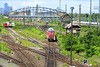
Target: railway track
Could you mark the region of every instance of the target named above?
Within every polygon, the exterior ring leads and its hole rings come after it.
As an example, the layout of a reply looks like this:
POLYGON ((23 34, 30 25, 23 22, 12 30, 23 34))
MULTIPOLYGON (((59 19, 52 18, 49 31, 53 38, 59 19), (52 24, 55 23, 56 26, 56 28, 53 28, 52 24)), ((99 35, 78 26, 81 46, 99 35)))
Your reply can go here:
MULTIPOLYGON (((48 48, 45 48, 47 52, 48 51, 47 57, 48 56, 47 58, 48 59, 48 57, 50 58, 53 58, 51 56, 55 54, 54 58, 55 57, 55 60, 52 61, 52 60, 49 60, 49 63, 51 61, 51 62, 54 62, 56 60, 62 61, 62 62, 67 63, 70 66, 70 60, 69 59, 70 57, 68 57, 59 53, 56 50, 53 50, 54 48, 49 46, 48 48), (54 54, 51 53, 54 53, 54 54), (48 55, 49 54, 49 56, 48 55), (55 52, 54 51, 55 51, 55 52), (51 54, 52 54, 52 55, 51 54)), ((90 66, 87 66, 87 65, 83 64, 78 61, 76 61, 74 60, 72 61, 73 66, 76 66, 76 67, 90 67, 90 66)), ((53 43, 49 45, 52 45, 53 46, 54 44, 53 43)), ((53 63, 49 64, 52 65, 53 63)), ((53 67, 51 66, 51 67, 53 67)), ((92 66, 91 67, 92 67, 92 66)))
POLYGON ((50 44, 49 42, 47 53, 47 62, 46 67, 56 67, 56 63, 55 56, 55 48, 52 48, 52 52, 50 52, 50 44))
POLYGON ((35 44, 39 44, 44 45, 44 43, 40 42, 35 39, 30 38, 30 39, 27 40, 35 44))
POLYGON ((45 56, 45 53, 43 52, 41 52, 37 50, 26 47, 24 47, 20 45, 20 49, 16 48, 17 49, 13 49, 13 46, 9 47, 8 48, 12 50, 25 50, 36 53, 40 55, 45 56))
POLYGON ((20 61, 9 56, 1 52, 0 53, 0 57, 5 59, 8 60, 12 60, 12 63, 14 63, 22 67, 23 67, 24 63, 20 61))
POLYGON ((24 53, 23 49, 22 51, 18 44, 14 43, 15 42, 11 39, 9 39, 11 37, 7 36, 3 36, 7 39, 8 39, 10 40, 8 41, 10 45, 14 46, 13 49, 17 49, 16 48, 19 50, 14 50, 17 54, 21 60, 24 64, 25 67, 36 67, 34 63, 33 64, 29 57, 26 57, 28 56, 24 53), (27 59, 27 60, 26 61, 26 59, 27 59), (27 63, 27 61, 28 61, 28 62, 27 63))

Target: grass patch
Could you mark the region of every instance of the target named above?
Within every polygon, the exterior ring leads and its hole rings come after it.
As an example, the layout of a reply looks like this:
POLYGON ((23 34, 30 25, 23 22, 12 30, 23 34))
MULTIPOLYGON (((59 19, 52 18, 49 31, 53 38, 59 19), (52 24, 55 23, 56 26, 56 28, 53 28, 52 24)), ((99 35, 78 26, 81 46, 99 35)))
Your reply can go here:
POLYGON ((6 27, 0 26, 0 33, 4 34, 8 34, 8 32, 6 27))
POLYGON ((7 44, 5 43, 0 43, 0 51, 4 51, 8 53, 7 54, 11 53, 11 50, 7 48, 7 44))
POLYGON ((28 27, 24 29, 15 29, 17 32, 27 38, 34 38, 38 40, 39 41, 43 42, 45 38, 46 40, 47 37, 44 32, 39 30, 34 27, 28 27), (22 32, 19 32, 20 31, 22 32))
POLYGON ((33 43, 26 40, 24 40, 16 39, 20 42, 21 40, 22 45, 25 47, 35 47, 37 46, 33 44, 33 43))
POLYGON ((37 60, 40 60, 40 56, 37 56, 37 60))
MULTIPOLYGON (((87 59, 88 60, 88 64, 92 64, 94 66, 98 66, 96 65, 100 66, 100 59, 97 59, 100 57, 96 56, 94 56, 87 59), (98 62, 97 63, 97 61, 98 61, 98 62)), ((73 52, 72 54, 72 58, 77 61, 77 60, 83 63, 84 63, 84 61, 85 57, 78 56, 78 55, 73 52)), ((68 56, 69 58, 70 56, 70 51, 64 50, 62 48, 61 53, 62 54, 64 54, 68 56)), ((84 51, 83 53, 80 54, 83 55, 84 55, 84 51)))

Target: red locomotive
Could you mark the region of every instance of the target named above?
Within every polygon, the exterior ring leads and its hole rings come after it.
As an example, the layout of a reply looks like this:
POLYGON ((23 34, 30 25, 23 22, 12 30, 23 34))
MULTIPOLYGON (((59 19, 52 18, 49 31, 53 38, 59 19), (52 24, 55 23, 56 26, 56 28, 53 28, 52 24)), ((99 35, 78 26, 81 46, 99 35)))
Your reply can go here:
POLYGON ((15 26, 15 24, 11 22, 4 22, 3 25, 5 27, 10 27, 15 26))
POLYGON ((49 42, 56 41, 57 41, 57 36, 56 38, 55 31, 54 32, 53 28, 49 28, 48 31, 48 36, 47 37, 49 42))

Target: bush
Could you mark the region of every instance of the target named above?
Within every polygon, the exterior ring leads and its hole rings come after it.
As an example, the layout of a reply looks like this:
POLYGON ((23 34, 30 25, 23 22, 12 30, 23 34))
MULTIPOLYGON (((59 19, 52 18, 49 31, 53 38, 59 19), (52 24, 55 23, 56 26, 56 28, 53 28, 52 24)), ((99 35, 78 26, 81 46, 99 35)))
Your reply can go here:
MULTIPOLYGON (((71 34, 67 34, 68 35, 62 36, 63 37, 62 40, 60 42, 62 44, 62 47, 63 49, 70 51, 71 48, 71 34)), ((73 35, 73 40, 72 41, 73 42, 73 46, 78 44, 78 40, 77 37, 75 35, 73 35)), ((73 47, 74 48, 74 47, 73 47)), ((74 49, 73 50, 74 50, 74 49)))
POLYGON ((100 57, 100 54, 97 55, 100 57))
POLYGON ((67 56, 69 57, 71 55, 70 52, 67 52, 67 56))
POLYGON ((11 36, 11 33, 9 33, 9 36, 11 36))
POLYGON ((78 32, 77 31, 76 36, 80 36, 80 32, 78 32))
POLYGON ((40 60, 40 56, 37 56, 37 60, 40 60))
POLYGON ((7 54, 11 53, 11 50, 9 50, 8 49, 7 54))
POLYGON ((72 58, 75 59, 75 56, 73 52, 72 54, 72 58))
POLYGON ((3 47, 3 51, 7 52, 9 50, 5 47, 3 47))
POLYGON ((7 52, 7 54, 11 53, 11 49, 10 51, 7 47, 7 44, 5 43, 0 43, 0 52, 2 50, 6 52, 7 52))
POLYGON ((0 52, 2 49, 2 45, 0 43, 0 52))
POLYGON ((63 54, 66 54, 68 52, 65 50, 61 50, 62 55, 63 54))
POLYGON ((0 31, 1 33, 1 29, 0 27, 0 31))
POLYGON ((84 58, 81 57, 79 58, 80 62, 84 62, 84 58))

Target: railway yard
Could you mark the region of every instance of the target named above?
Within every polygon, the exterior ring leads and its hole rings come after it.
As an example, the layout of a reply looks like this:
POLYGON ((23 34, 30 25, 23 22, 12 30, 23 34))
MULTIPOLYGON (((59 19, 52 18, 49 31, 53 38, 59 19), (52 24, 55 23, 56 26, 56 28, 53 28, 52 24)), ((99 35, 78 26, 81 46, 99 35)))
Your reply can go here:
MULTIPOLYGON (((25 28, 22 28, 23 22, 17 22, 17 24, 14 20, 11 22, 15 22, 17 26, 18 25, 21 24, 20 28, 15 28, 18 26, 14 27, 10 27, 6 28, 7 27, 3 28, 6 29, 6 33, 4 30, 4 33, 0 33, 0 36, 3 41, 0 43, 5 43, 7 44, 7 48, 11 50, 11 53, 9 54, 5 53, 7 52, 0 51, 0 58, 2 58, 8 61, 9 64, 12 63, 18 66, 19 67, 70 67, 70 56, 68 56, 64 54, 63 54, 59 51, 60 47, 59 48, 58 43, 60 39, 59 38, 57 42, 49 42, 46 37, 47 37, 47 32, 48 28, 53 27, 59 27, 57 26, 51 25, 39 23, 40 24, 33 22, 28 23, 30 24, 26 23, 25 26, 25 28), (40 32, 39 31, 39 36, 43 38, 41 39, 34 35, 32 35, 31 36, 31 32, 27 32, 24 30, 28 30, 32 27, 36 29, 32 32, 32 33, 36 34, 38 34, 33 32, 39 30, 40 32), (43 33, 45 34, 41 34, 41 32, 43 33), (23 45, 26 44, 27 46, 23 45), (27 44, 26 42, 27 40, 27 44)), ((78 67, 100 67, 98 66, 89 66, 78 60, 73 59, 72 64, 73 66, 78 67)), ((78 56, 82 57, 83 56, 79 54, 78 56)), ((62 34, 65 34, 65 32, 62 32, 62 34)), ((57 29, 56 32, 59 32, 57 29)), ((3 66, 2 64, 1 67, 3 66)))
MULTIPOLYGON (((14 40, 11 36, 7 35, 1 35, 4 40, 4 42, 8 43, 9 44, 8 48, 11 49, 14 54, 13 56, 14 58, 9 57, 7 58, 6 59, 10 58, 8 59, 12 60, 13 63, 20 65, 24 67, 24 66, 27 67, 45 67, 45 65, 48 67, 59 67, 59 64, 57 63, 62 63, 60 64, 65 63, 67 62, 69 64, 70 64, 68 60, 65 60, 65 57, 67 59, 69 58, 64 55, 61 55, 56 49, 54 45, 54 43, 49 43, 48 46, 45 47, 45 45, 42 46, 44 46, 44 50, 42 51, 41 49, 40 51, 25 47, 24 47, 20 44, 15 42, 14 40), (36 61, 34 57, 37 57, 34 55, 38 55, 37 54, 42 56, 40 59, 43 61, 40 61, 40 64, 37 60, 36 61)), ((36 43, 38 44, 40 43, 33 40, 33 41, 28 40, 31 42, 35 43, 36 45, 36 43)), ((7 56, 5 54, 2 55, 7 56)), ((82 64, 78 64, 80 65, 82 64)), ((77 66, 79 67, 81 66, 77 66)))

